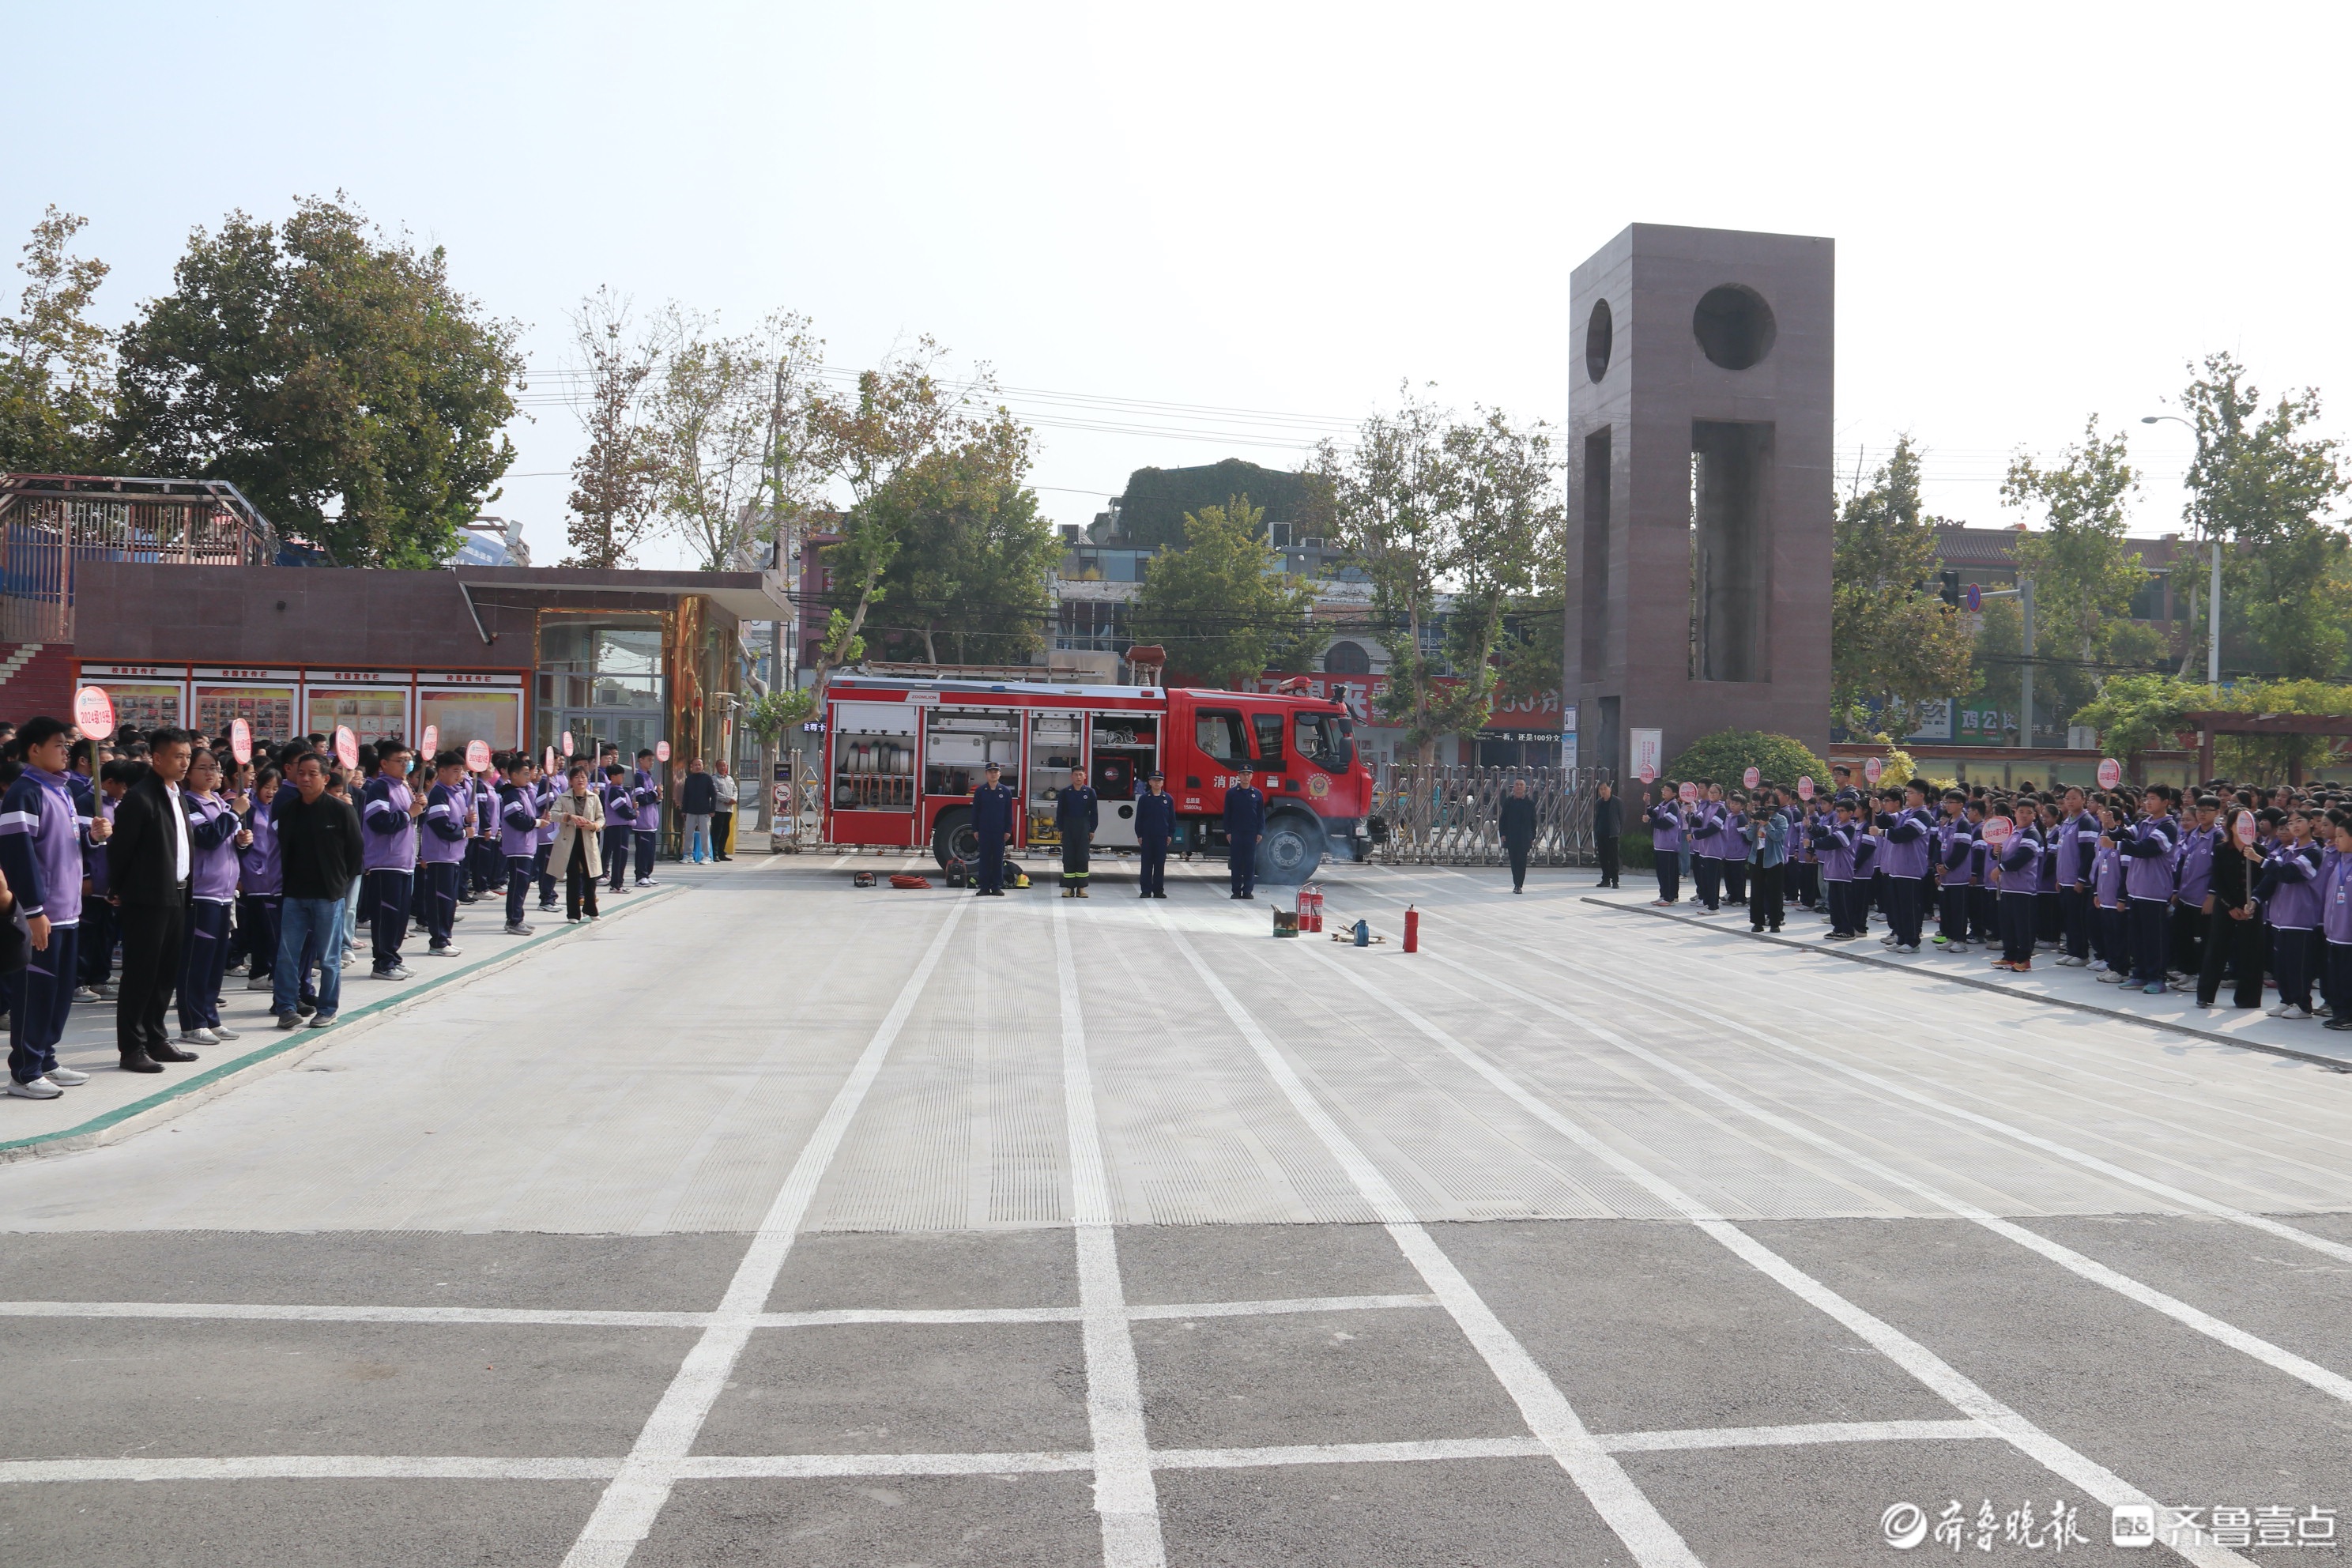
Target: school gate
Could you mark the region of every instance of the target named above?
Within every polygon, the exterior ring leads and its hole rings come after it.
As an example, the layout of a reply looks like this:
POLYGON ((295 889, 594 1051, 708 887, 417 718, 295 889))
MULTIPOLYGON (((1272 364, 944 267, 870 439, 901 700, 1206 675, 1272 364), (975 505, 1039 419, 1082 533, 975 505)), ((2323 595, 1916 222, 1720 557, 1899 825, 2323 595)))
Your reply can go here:
POLYGON ((1602 768, 1490 768, 1392 763, 1385 769, 1375 798, 1374 859, 1388 865, 1502 865, 1507 861, 1496 822, 1514 781, 1525 781, 1536 807, 1537 836, 1528 858, 1531 866, 1597 866, 1592 825, 1595 789, 1602 781, 1615 784, 1614 771, 1602 768))

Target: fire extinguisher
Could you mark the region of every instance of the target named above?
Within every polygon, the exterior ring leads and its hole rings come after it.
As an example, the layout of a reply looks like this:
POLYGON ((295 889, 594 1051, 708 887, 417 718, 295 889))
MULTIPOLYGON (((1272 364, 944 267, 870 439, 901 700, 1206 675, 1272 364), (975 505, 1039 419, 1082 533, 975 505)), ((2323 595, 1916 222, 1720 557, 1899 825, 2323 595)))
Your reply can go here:
POLYGON ((1403 952, 1409 953, 1417 952, 1418 931, 1419 924, 1417 908, 1409 905, 1404 917, 1403 952))
POLYGON ((1319 933, 1324 928, 1325 899, 1319 885, 1316 885, 1314 891, 1313 905, 1313 930, 1319 933))

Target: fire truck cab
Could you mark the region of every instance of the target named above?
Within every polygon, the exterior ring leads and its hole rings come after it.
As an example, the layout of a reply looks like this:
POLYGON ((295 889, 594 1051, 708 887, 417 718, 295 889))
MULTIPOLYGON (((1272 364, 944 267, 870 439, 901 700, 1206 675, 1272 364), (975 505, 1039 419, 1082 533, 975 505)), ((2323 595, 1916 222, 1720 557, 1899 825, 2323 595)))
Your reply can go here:
POLYGON ((1038 847, 1056 844, 1055 799, 1075 767, 1083 769, 1100 799, 1097 847, 1134 847, 1134 799, 1156 768, 1176 803, 1178 852, 1222 851, 1225 790, 1254 783, 1266 796, 1266 824, 1257 852, 1259 879, 1277 885, 1303 882, 1326 858, 1360 861, 1373 785, 1369 769, 1357 755, 1352 721, 1340 704, 1310 696, 1128 686, 1060 685, 845 675, 828 688, 824 722, 824 837, 829 843, 916 847, 928 844, 940 865, 978 855, 969 804, 989 762, 997 763, 1024 802, 1013 847, 1038 847))

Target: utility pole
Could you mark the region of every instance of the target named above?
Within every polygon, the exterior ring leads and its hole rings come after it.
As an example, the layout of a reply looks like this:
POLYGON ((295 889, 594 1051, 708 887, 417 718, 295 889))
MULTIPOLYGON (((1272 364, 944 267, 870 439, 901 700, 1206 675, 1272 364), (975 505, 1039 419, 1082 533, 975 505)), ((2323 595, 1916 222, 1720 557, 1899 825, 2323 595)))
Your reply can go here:
MULTIPOLYGON (((772 694, 790 689, 790 674, 786 668, 787 624, 791 605, 797 602, 792 589, 790 558, 781 498, 781 456, 784 369, 780 360, 774 373, 766 481, 771 519, 772 566, 784 584, 786 606, 772 623, 768 688, 772 694)), ((779 733, 763 741, 761 786, 769 816, 770 840, 773 845, 782 815, 775 810, 777 759, 784 738, 779 733)))
POLYGON ((2034 667, 2035 636, 2032 584, 2030 576, 2020 576, 2019 590, 2021 616, 2021 649, 2024 661, 2021 669, 2021 745, 2030 748, 2033 745, 2034 724, 2034 667))
MULTIPOLYGON (((2207 610, 2209 626, 2207 679, 2208 686, 2218 690, 2221 665, 2221 633, 2222 594, 2222 560, 2221 541, 2217 533, 2210 541, 2210 572, 2207 610)), ((2141 424, 2152 425, 2161 422, 2179 423, 2190 429, 2198 443, 2198 464, 2201 466, 2206 454, 2203 431, 2191 421, 2179 416, 2150 416, 2141 417, 2141 424)), ((2182 674, 2186 673, 2187 658, 2184 655, 2182 674)))

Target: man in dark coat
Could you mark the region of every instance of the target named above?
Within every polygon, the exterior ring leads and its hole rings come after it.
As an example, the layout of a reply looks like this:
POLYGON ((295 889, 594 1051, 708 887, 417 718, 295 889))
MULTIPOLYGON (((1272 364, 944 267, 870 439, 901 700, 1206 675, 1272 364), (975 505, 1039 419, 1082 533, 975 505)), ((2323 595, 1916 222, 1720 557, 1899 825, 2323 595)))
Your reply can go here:
POLYGON ((1255 855, 1265 820, 1264 793, 1247 782, 1245 774, 1225 791, 1223 805, 1223 826, 1228 841, 1232 899, 1253 900, 1255 871, 1255 855))
POLYGON ((1528 794, 1525 779, 1514 779, 1509 795, 1502 802, 1497 819, 1498 833, 1508 856, 1515 894, 1522 893, 1528 858, 1537 832, 1535 804, 1528 794))
POLYGON ((173 1046, 163 1018, 180 971, 191 890, 194 848, 187 812, 179 789, 193 755, 193 739, 184 731, 166 728, 151 735, 148 773, 131 785, 118 807, 108 847, 109 883, 119 903, 125 963, 118 995, 118 1048, 124 1071, 157 1072, 159 1063, 194 1061, 195 1054, 173 1046))
POLYGON ((1069 785, 1058 793, 1056 810, 1056 827, 1062 845, 1064 897, 1088 897, 1090 840, 1098 825, 1098 804, 1096 791, 1087 784, 1084 768, 1072 768, 1069 785))
POLYGON ((1172 796, 1164 790, 1164 774, 1155 770, 1150 776, 1145 790, 1135 802, 1135 826, 1142 865, 1140 898, 1165 900, 1165 867, 1169 845, 1173 837, 1175 820, 1172 796))
POLYGON ((978 843, 977 889, 974 896, 1003 896, 1003 853, 1014 823, 1017 792, 1001 782, 1001 765, 992 762, 985 768, 985 782, 973 791, 971 821, 978 843))
POLYGON ((1613 889, 1620 887, 1621 837, 1623 830, 1622 804, 1614 798, 1612 785, 1605 780, 1598 784, 1593 814, 1593 833, 1601 875, 1598 886, 1613 889))

